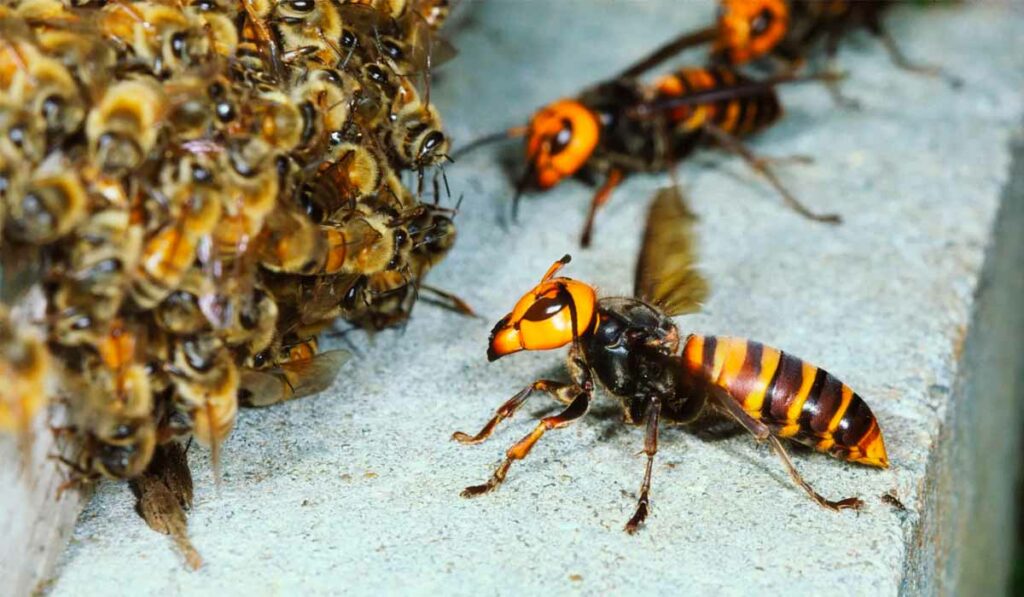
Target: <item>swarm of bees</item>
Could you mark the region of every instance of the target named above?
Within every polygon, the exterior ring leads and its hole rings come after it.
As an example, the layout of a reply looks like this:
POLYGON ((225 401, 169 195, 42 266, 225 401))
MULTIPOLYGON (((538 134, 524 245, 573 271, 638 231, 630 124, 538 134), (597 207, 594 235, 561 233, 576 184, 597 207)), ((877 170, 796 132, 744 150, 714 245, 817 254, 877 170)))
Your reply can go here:
POLYGON ((373 330, 405 321, 430 269, 445 257, 455 241, 454 207, 443 207, 438 179, 450 145, 429 95, 430 69, 449 49, 436 34, 448 15, 448 0, 110 0, 16 0, 0 2, 0 251, 3 276, 0 309, 0 429, 27 435, 32 419, 50 402, 63 407, 62 435, 71 438, 70 485, 99 478, 138 479, 171 458, 153 460, 161 447, 190 437, 211 448, 214 460, 233 427, 239 405, 264 406, 318 391, 330 384, 347 352, 317 353, 316 336, 340 318, 373 330), (433 172, 433 199, 425 201, 424 179, 433 172), (27 308, 28 297, 41 295, 39 310, 27 308))

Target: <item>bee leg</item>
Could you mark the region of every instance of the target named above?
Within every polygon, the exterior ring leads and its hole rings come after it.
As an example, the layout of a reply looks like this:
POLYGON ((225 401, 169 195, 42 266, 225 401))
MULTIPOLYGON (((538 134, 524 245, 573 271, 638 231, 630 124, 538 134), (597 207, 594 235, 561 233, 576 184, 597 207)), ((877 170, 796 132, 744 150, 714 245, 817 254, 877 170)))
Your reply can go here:
POLYGON ((622 181, 624 177, 623 171, 617 168, 613 168, 609 173, 604 183, 593 196, 589 210, 581 236, 581 247, 587 247, 590 245, 595 217, 597 212, 610 198, 613 191, 622 181))
POLYGON ((429 285, 421 284, 419 289, 436 295, 440 300, 436 301, 439 305, 460 314, 471 317, 480 318, 473 308, 464 300, 456 295, 429 285))
POLYGON ((575 388, 575 384, 569 384, 547 380, 538 380, 515 395, 498 408, 495 414, 474 437, 462 432, 455 432, 451 438, 463 444, 474 444, 481 443, 489 437, 500 422, 511 417, 535 391, 547 392, 561 401, 568 404, 562 396, 566 391, 575 388))
POLYGON ((936 65, 916 63, 910 60, 890 33, 881 26, 877 19, 873 19, 868 25, 869 29, 882 43, 890 57, 890 61, 900 69, 919 74, 932 77, 939 77, 943 79, 952 87, 957 88, 962 87, 963 81, 958 77, 947 74, 943 69, 936 65))
POLYGON ((849 508, 858 509, 863 505, 863 501, 855 497, 846 498, 834 501, 825 498, 814 490, 812 486, 804 480, 789 457, 780 439, 772 433, 768 426, 748 415, 739 404, 730 397, 721 393, 715 392, 713 396, 716 403, 753 435, 759 441, 768 441, 773 449, 782 461, 793 481, 808 494, 811 499, 824 508, 835 511, 849 508))
POLYGON ((485 484, 467 487, 461 493, 462 497, 474 497, 488 492, 498 487, 504 480, 511 465, 514 460, 521 460, 526 457, 534 445, 548 430, 561 428, 571 424, 584 416, 589 409, 590 401, 590 393, 581 390, 564 410, 557 415, 543 418, 532 432, 527 435, 509 449, 504 460, 485 484))
POLYGON ((837 214, 819 214, 812 211, 795 198, 781 183, 767 164, 759 158, 737 138, 720 128, 710 123, 705 123, 703 127, 721 146, 744 159, 750 167, 763 176, 775 189, 789 207, 801 215, 811 220, 825 223, 836 224, 841 223, 841 217, 837 214))
POLYGON ((634 534, 638 528, 645 520, 649 512, 649 494, 654 457, 657 451, 658 427, 660 416, 660 401, 656 399, 649 407, 646 416, 646 429, 644 451, 647 457, 646 467, 637 505, 635 512, 625 526, 625 531, 630 534, 634 534))

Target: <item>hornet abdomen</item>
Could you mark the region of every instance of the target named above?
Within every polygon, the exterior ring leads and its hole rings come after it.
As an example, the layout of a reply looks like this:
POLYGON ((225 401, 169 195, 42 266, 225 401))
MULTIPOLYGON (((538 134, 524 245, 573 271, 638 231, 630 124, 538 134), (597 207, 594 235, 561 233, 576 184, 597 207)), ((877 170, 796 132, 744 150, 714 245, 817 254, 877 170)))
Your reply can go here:
POLYGON ((683 363, 690 373, 723 390, 753 418, 769 426, 773 434, 799 442, 841 459, 886 469, 888 462, 882 434, 876 418, 864 400, 849 387, 825 370, 782 351, 747 339, 727 337, 690 335, 682 352, 683 363))
MULTIPOLYGON (((740 137, 750 135, 766 128, 780 118, 783 110, 776 91, 771 87, 755 93, 705 102, 690 106, 681 106, 669 111, 670 120, 685 131, 697 130, 705 123, 710 123, 735 136, 740 137)), ((664 77, 655 84, 658 99, 665 99, 705 91, 752 83, 752 80, 727 67, 716 66, 705 68, 685 68, 664 77)))

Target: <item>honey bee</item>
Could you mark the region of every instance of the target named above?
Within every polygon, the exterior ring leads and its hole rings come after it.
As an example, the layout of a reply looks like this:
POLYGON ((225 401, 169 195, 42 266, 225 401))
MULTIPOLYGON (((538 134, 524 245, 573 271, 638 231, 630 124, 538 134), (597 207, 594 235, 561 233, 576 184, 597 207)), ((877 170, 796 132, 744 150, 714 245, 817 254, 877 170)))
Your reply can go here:
POLYGON ((69 366, 68 383, 72 392, 70 402, 75 431, 85 440, 73 469, 87 481, 98 475, 118 479, 127 479, 140 475, 148 466, 156 446, 155 404, 148 371, 142 361, 142 339, 138 331, 118 320, 112 324, 96 346, 96 352, 78 356, 79 363, 65 362, 69 366))
POLYGON ((7 235, 19 241, 39 245, 51 243, 67 235, 86 216, 88 192, 80 176, 61 154, 53 153, 25 181, 23 191, 12 185, 5 190, 5 230, 7 235))
POLYGON ((341 60, 343 54, 338 42, 342 35, 342 19, 337 6, 332 2, 325 2, 313 0, 265 0, 270 6, 267 17, 273 28, 279 35, 286 62, 292 56, 302 55, 326 66, 332 66, 341 60))
POLYGON ((153 313, 154 322, 163 330, 171 334, 185 336, 197 334, 210 328, 210 323, 200 304, 203 297, 214 293, 213 282, 200 268, 192 267, 184 275, 179 285, 156 306, 153 313))
POLYGON ((41 336, 34 330, 13 320, 7 307, 0 303, 0 378, 3 382, 0 386, 0 432, 15 433, 25 442, 30 439, 32 421, 46 405, 54 390, 53 376, 54 366, 50 354, 41 336))
POLYGON ((199 65, 210 56, 210 41, 203 27, 203 21, 190 12, 181 10, 174 6, 145 1, 137 2, 112 2, 104 6, 99 21, 102 32, 120 48, 120 61, 128 67, 142 67, 158 78, 165 79, 190 67, 199 65))
POLYGON ((51 332, 51 340, 65 346, 79 346, 93 344, 97 332, 102 334, 118 313, 128 292, 128 276, 135 270, 141 250, 142 228, 132 224, 126 198, 115 181, 101 177, 90 183, 90 196, 97 204, 87 218, 78 226, 59 253, 61 258, 51 272, 48 284, 48 307, 51 332))
POLYGON ((88 141, 90 160, 103 171, 115 175, 122 175, 140 166, 153 149, 159 135, 168 106, 162 87, 153 81, 141 78, 121 81, 109 86, 87 117, 85 130, 88 141))
POLYGON ((189 415, 192 422, 193 437, 203 445, 211 448, 215 474, 219 480, 219 468, 220 446, 226 440, 234 425, 238 405, 239 371, 233 356, 221 340, 212 335, 202 334, 172 340, 166 369, 174 382, 176 407, 189 415))
POLYGON ((242 369, 239 393, 239 401, 246 407, 263 407, 318 393, 328 388, 336 377, 341 367, 351 355, 345 350, 335 350, 319 353, 316 338, 312 337, 301 340, 293 337, 286 340, 278 348, 259 354, 254 360, 252 368, 242 369))
MULTIPOLYGON (((11 143, 20 146, 28 158, 37 163, 41 153, 41 147, 52 148, 79 129, 85 115, 86 109, 83 97, 74 78, 65 65, 55 58, 45 55, 37 46, 26 39, 15 36, 0 42, 0 104, 5 104, 40 121, 41 125, 30 127, 7 124, 7 137, 11 143), (31 133, 42 136, 33 138, 31 133)), ((21 117, 22 124, 27 119, 21 117)))
POLYGON ((182 278, 195 261, 200 242, 210 234, 220 219, 222 205, 219 190, 209 168, 194 160, 183 160, 166 164, 161 175, 163 193, 172 217, 148 236, 143 242, 142 253, 132 279, 131 293, 134 300, 140 307, 150 310, 181 284, 182 278))
POLYGON ((389 118, 391 122, 386 137, 398 163, 402 167, 422 171, 424 167, 440 164, 448 158, 449 140, 443 132, 439 114, 435 107, 423 101, 413 85, 407 79, 401 79, 398 90, 393 101, 389 118))
POLYGON ((346 141, 338 143, 331 151, 332 159, 319 165, 311 180, 300 183, 297 200, 307 215, 317 222, 321 223, 334 218, 340 211, 350 211, 355 208, 356 204, 364 202, 381 188, 386 176, 391 176, 392 172, 383 157, 370 147, 346 141))
MULTIPOLYGON (((302 125, 299 145, 303 154, 315 155, 324 151, 329 135, 339 138, 340 132, 349 120, 353 99, 361 87, 350 75, 343 71, 323 68, 311 68, 299 75, 292 90, 292 100, 302 114, 302 125)), ((326 157, 324 161, 332 161, 337 153, 337 148, 330 148, 331 157, 326 157)))
POLYGON ((569 260, 568 254, 551 266, 538 286, 525 294, 491 332, 487 354, 490 361, 523 350, 545 350, 571 345, 566 364, 573 382, 536 381, 506 402, 474 437, 457 431, 452 438, 462 443, 483 442, 501 421, 512 416, 534 392, 545 392, 567 406, 562 413, 544 418, 532 431, 508 450, 504 460, 485 484, 467 487, 462 495, 469 498, 494 490, 504 481, 512 462, 523 459, 547 431, 565 427, 585 417, 598 385, 621 401, 626 422, 646 427, 644 450, 647 462, 636 509, 624 530, 633 534, 648 516, 650 482, 661 421, 701 426, 714 414, 736 422, 761 441, 768 441, 794 481, 817 504, 831 511, 862 506, 858 497, 832 501, 821 496, 801 477, 784 449, 783 437, 844 460, 886 469, 888 462, 880 427, 868 404, 852 389, 822 369, 778 349, 745 339, 691 334, 683 337, 671 317, 697 310, 709 287, 694 265, 693 218, 675 187, 662 191, 651 206, 637 268, 634 297, 598 297, 594 287, 556 274, 569 260))

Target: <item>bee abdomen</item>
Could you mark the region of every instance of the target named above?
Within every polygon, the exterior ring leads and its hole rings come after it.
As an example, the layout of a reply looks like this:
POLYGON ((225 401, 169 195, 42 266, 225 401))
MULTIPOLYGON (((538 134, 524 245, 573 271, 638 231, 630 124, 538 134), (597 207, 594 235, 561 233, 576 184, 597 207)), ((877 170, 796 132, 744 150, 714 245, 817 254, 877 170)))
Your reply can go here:
POLYGON ((750 340, 739 338, 691 335, 687 340, 682 356, 685 365, 690 371, 723 390, 741 405, 748 415, 768 425, 776 435, 794 440, 841 459, 884 468, 889 465, 880 428, 875 417, 865 401, 849 387, 825 370, 782 351, 750 340))

